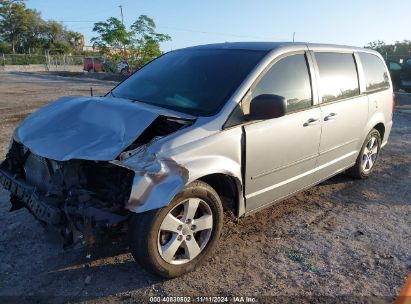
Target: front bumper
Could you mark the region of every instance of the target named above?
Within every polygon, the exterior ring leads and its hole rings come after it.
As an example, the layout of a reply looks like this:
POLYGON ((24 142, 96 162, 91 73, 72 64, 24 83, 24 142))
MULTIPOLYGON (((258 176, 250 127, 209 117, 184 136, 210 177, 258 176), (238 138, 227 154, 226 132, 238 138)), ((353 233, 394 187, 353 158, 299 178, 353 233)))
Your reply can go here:
POLYGON ((15 178, 5 171, 0 169, 0 184, 21 202, 22 202, 27 209, 39 220, 46 223, 53 225, 57 225, 61 223, 62 217, 62 213, 59 209, 52 206, 43 202, 42 196, 37 193, 35 187, 29 185, 23 180, 15 178))

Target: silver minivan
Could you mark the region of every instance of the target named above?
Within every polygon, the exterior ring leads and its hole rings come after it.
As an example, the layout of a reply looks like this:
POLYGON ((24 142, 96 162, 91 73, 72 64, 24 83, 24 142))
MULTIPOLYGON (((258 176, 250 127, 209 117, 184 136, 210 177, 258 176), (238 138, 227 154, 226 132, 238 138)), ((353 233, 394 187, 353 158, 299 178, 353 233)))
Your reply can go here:
POLYGON ((369 177, 375 166, 381 148, 386 144, 392 125, 393 93, 389 73, 381 56, 372 50, 341 46, 298 43, 224 43, 187 48, 167 53, 142 68, 103 97, 66 97, 48 105, 26 118, 14 132, 6 158, 0 166, 0 183, 11 192, 10 199, 13 211, 25 206, 40 222, 58 228, 67 248, 90 246, 109 232, 129 232, 130 249, 137 262, 150 271, 167 278, 178 276, 192 270, 210 255, 217 243, 223 224, 223 208, 232 208, 237 217, 243 217, 273 204, 341 172, 360 179, 369 177))

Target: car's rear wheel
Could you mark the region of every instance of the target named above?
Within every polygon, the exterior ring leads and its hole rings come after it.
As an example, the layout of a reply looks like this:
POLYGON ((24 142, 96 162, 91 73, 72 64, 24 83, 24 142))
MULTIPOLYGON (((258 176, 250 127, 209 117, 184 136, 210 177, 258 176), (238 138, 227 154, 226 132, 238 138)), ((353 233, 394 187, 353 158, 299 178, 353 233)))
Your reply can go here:
POLYGON ((129 226, 130 248, 135 259, 141 266, 150 271, 165 278, 173 278, 194 270, 212 252, 218 241, 223 223, 223 211, 221 201, 217 193, 207 183, 196 181, 184 188, 167 207, 139 214, 133 215, 129 226))
POLYGON ((357 178, 361 179, 365 179, 369 177, 374 169, 374 168, 379 156, 381 144, 381 136, 379 132, 374 128, 368 135, 365 140, 360 152, 357 158, 356 163, 352 168, 348 169, 346 173, 351 176, 357 178))

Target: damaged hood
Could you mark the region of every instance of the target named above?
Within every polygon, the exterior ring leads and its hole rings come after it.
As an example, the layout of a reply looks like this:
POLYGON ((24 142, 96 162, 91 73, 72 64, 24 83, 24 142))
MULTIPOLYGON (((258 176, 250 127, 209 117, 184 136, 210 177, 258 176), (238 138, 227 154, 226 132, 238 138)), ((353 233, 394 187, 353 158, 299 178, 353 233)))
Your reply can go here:
POLYGON ((77 159, 103 161, 113 160, 140 136, 145 129, 160 115, 165 115, 157 110, 124 99, 104 97, 66 97, 42 108, 25 119, 15 131, 14 138, 28 148, 37 155, 59 161, 64 161, 72 159, 77 159))

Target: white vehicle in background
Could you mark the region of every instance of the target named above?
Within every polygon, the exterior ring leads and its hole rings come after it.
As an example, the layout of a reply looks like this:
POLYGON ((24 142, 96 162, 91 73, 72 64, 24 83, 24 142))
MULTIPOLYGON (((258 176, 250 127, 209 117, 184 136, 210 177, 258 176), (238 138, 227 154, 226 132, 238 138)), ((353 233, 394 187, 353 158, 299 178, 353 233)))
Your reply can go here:
POLYGON ((120 60, 118 63, 117 68, 118 66, 118 72, 119 70, 120 74, 127 78, 128 77, 131 75, 131 71, 128 62, 125 60, 120 60))

